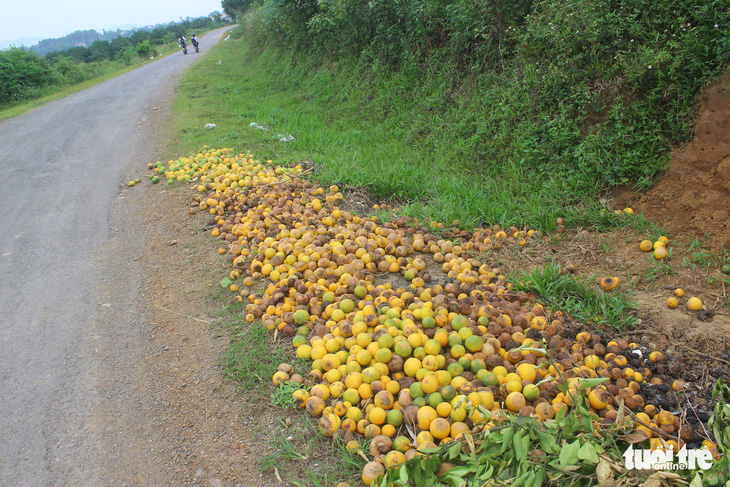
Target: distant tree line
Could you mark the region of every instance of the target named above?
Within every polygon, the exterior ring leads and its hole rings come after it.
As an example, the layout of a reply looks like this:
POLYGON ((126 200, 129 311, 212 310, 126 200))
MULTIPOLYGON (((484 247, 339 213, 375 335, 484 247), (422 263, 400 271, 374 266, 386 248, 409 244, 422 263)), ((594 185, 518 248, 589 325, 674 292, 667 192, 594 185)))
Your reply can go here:
MULTIPOLYGON (((130 64, 135 57, 148 57, 158 52, 158 46, 170 43, 176 43, 179 33, 187 36, 222 25, 220 14, 186 20, 148 29, 138 29, 128 36, 118 35, 110 40, 97 39, 88 47, 76 46, 63 50, 52 51, 43 56, 33 49, 13 47, 5 50, 0 50, 0 106, 42 96, 55 86, 65 86, 80 83, 103 73, 113 70, 116 64, 130 64)), ((74 38, 86 31, 80 31, 69 35, 74 38)))
POLYGON ((40 41, 35 45, 30 48, 36 51, 39 55, 44 56, 49 53, 55 51, 62 51, 80 44, 87 46, 97 40, 110 41, 119 36, 132 34, 133 30, 125 31, 119 29, 101 32, 92 29, 88 30, 83 30, 75 31, 63 37, 57 38, 45 39, 40 41))
POLYGON ((78 63, 89 63, 109 60, 129 62, 136 55, 147 57, 155 53, 155 46, 163 45, 176 42, 179 34, 188 34, 193 31, 213 28, 221 23, 221 16, 217 13, 208 17, 202 17, 175 22, 165 25, 157 26, 151 29, 138 29, 128 36, 120 35, 110 40, 96 40, 89 47, 75 46, 67 49, 48 52, 44 57, 53 63, 61 59, 65 59, 78 63))

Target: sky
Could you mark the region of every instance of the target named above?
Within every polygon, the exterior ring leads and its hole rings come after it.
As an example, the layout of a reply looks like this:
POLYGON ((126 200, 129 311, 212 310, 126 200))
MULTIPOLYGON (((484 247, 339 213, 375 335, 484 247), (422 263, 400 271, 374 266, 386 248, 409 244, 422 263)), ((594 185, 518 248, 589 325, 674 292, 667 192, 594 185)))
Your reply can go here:
POLYGON ((222 12, 220 0, 0 0, 0 41, 12 41, 24 38, 57 38, 78 30, 112 30, 117 27, 133 24, 142 26, 180 20, 180 18, 204 16, 216 10, 222 12))

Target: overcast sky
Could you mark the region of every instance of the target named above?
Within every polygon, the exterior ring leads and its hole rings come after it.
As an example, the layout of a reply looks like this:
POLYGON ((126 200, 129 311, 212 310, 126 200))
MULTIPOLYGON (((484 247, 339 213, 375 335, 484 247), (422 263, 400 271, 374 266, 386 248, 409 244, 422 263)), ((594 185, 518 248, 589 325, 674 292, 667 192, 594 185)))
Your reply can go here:
POLYGON ((198 17, 206 15, 215 10, 222 12, 220 0, 0 0, 0 41, 9 41, 30 37, 53 38, 62 37, 76 30, 96 29, 100 31, 130 24, 145 25, 179 21, 181 17, 198 17))

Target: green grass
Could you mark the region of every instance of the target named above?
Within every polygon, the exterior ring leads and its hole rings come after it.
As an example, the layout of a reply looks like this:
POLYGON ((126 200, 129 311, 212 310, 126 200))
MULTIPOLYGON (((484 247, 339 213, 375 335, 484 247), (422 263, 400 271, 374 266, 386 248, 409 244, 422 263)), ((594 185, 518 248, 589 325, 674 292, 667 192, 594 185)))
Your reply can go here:
POLYGON ((607 292, 601 290, 594 284, 595 276, 579 279, 569 274, 561 274, 560 265, 547 264, 542 268, 537 268, 530 272, 521 272, 511 278, 516 289, 537 294, 540 299, 544 300, 556 310, 560 310, 565 312, 574 319, 583 322, 587 325, 603 329, 610 327, 618 331, 634 328, 637 321, 635 315, 636 305, 626 293, 618 289, 607 292))
POLYGON ((271 332, 265 329, 259 321, 250 324, 245 321, 242 315, 232 311, 227 324, 231 334, 231 344, 221 359, 224 369, 225 376, 235 380, 244 390, 261 392, 270 386, 273 373, 280 364, 291 361, 291 354, 287 348, 278 343, 273 343, 271 332))
POLYGON ((644 277, 647 281, 651 282, 656 280, 664 276, 671 275, 675 275, 676 273, 672 267, 668 264, 661 260, 657 260, 652 257, 651 263, 644 273, 644 277))
POLYGON ((332 486, 339 482, 356 483, 365 461, 359 456, 347 450, 342 442, 336 441, 329 445, 309 417, 301 416, 294 418, 289 426, 279 428, 270 436, 269 445, 274 452, 259 459, 259 467, 263 472, 277 474, 288 484, 296 486, 332 486))
MULTIPOLYGON (((638 216, 622 217, 605 210, 597 201, 599 186, 587 185, 581 175, 568 173, 536 178, 517 161, 505 164, 497 171, 473 171, 461 152, 462 140, 457 130, 445 129, 436 140, 418 140, 409 127, 427 115, 420 105, 386 104, 393 93, 379 95, 375 82, 362 88, 365 75, 343 62, 328 68, 293 66, 292 55, 272 51, 254 52, 245 40, 233 38, 216 46, 180 82, 168 158, 175 158, 198 151, 202 146, 229 147, 237 151, 251 150, 259 160, 271 159, 281 166, 309 160, 317 166, 313 176, 324 184, 338 184, 345 188, 364 187, 377 197, 403 201, 398 213, 422 219, 430 218, 465 228, 499 223, 503 225, 529 225, 544 230, 555 229, 557 217, 564 216, 570 225, 604 229, 627 225, 643 229, 652 227, 651 223, 638 216), (278 135, 292 135, 296 140, 283 143, 278 135), (263 130, 250 127, 253 122, 267 128, 263 130), (204 128, 207 123, 217 124, 213 130, 204 128)), ((391 84, 381 89, 399 91, 399 81, 395 76, 378 82, 391 84)))
POLYGON ((271 405, 282 408, 290 408, 292 409, 296 407, 292 394, 296 391, 302 389, 309 390, 309 388, 301 384, 285 381, 275 388, 271 395, 271 405))

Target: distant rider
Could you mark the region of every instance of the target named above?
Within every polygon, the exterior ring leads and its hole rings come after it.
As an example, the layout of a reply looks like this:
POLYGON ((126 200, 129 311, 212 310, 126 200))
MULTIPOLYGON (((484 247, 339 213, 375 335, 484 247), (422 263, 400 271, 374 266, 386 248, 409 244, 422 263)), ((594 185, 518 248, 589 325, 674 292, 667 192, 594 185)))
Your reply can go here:
POLYGON ((191 40, 192 43, 194 47, 198 47, 199 45, 199 41, 196 35, 194 34, 193 33, 191 40))
POLYGON ((181 48, 185 49, 187 45, 187 40, 181 33, 179 36, 179 43, 181 48))

